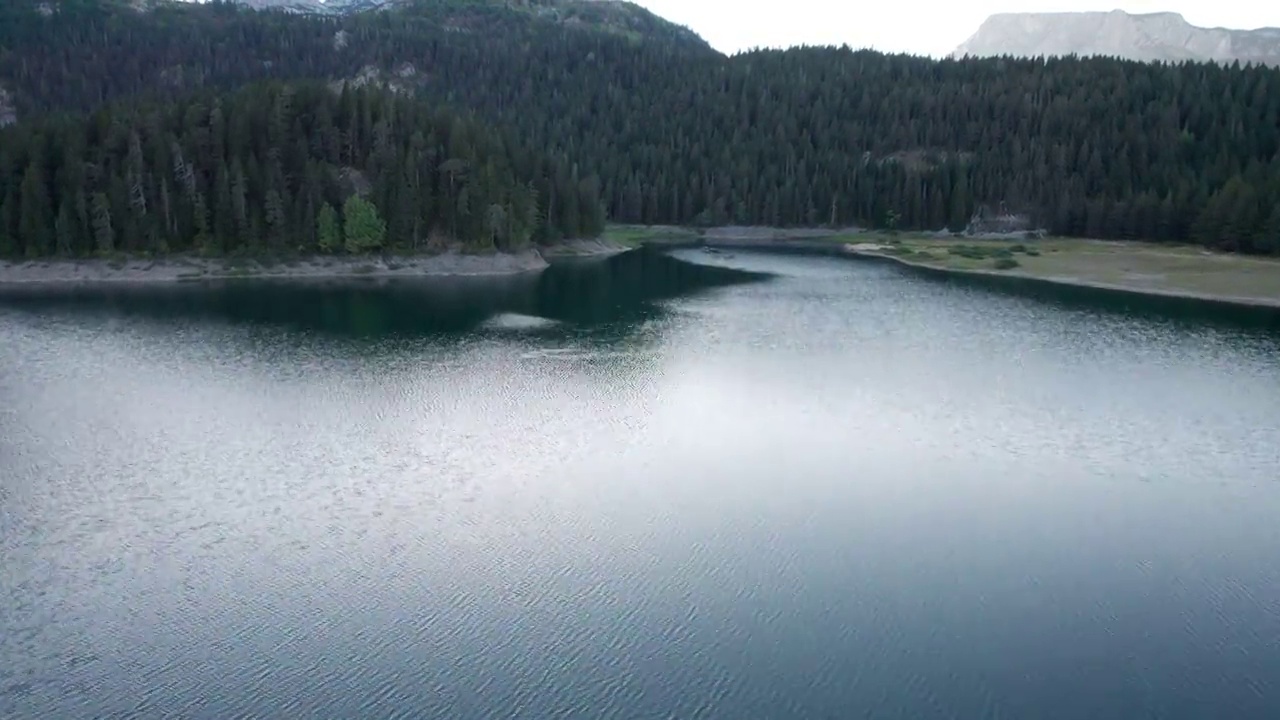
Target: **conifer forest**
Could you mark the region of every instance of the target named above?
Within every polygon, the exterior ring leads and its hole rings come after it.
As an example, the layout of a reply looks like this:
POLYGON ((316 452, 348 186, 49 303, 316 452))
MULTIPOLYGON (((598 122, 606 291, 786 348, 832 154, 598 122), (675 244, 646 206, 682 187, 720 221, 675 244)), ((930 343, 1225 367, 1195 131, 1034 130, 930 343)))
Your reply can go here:
POLYGON ((606 224, 824 226, 964 231, 976 217, 1015 213, 1055 235, 1186 243, 1245 253, 1280 254, 1280 70, 1266 67, 1143 63, 1104 58, 940 60, 825 46, 721 55, 689 31, 628 4, 551 0, 418 0, 382 10, 333 15, 251 10, 237 4, 68 0, 55 4, 13 0, 0 9, 0 121, 13 120, 0 131, 0 256, 83 256, 115 252, 359 252, 382 249, 427 250, 448 243, 498 250, 600 235, 606 224))

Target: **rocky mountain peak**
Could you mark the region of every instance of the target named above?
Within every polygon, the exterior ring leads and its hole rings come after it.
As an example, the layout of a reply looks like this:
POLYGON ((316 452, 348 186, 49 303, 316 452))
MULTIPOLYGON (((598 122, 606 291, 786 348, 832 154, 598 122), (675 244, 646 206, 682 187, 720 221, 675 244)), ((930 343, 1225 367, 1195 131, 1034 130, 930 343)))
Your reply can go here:
POLYGON ((1006 55, 1024 57, 1082 55, 1110 56, 1143 61, 1214 61, 1280 65, 1280 29, 1237 30, 1222 28, 1202 28, 1189 23, 1177 12, 1134 14, 1116 10, 1109 12, 1006 13, 989 16, 975 34, 953 52, 953 57, 985 57, 1006 55))

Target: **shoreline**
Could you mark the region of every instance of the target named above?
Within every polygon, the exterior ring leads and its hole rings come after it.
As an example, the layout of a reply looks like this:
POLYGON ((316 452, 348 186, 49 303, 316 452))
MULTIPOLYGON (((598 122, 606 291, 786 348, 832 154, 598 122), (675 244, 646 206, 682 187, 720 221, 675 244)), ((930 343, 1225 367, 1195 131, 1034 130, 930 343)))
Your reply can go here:
POLYGON ((591 239, 567 240, 537 249, 538 253, 547 261, 574 258, 606 258, 635 250, 637 246, 631 246, 605 238, 591 239))
POLYGON ((633 249, 606 241, 574 240, 543 248, 532 248, 514 253, 466 254, 453 250, 431 255, 309 256, 276 260, 253 258, 207 258, 183 255, 155 258, 140 257, 116 259, 44 259, 24 261, 0 261, 0 290, 34 287, 167 284, 235 280, 286 280, 380 279, 503 276, 542 272, 553 262, 565 258, 606 258, 633 249))
MULTIPOLYGON (((508 276, 541 272, 556 263, 609 258, 644 246, 663 251, 681 247, 837 256, 861 260, 888 261, 910 270, 934 274, 1089 289, 1149 297, 1177 299, 1241 307, 1280 310, 1280 293, 1241 295, 1184 288, 1129 284, 1068 275, 1036 273, 1023 266, 1006 270, 949 266, 910 259, 894 252, 894 248, 871 238, 853 243, 848 235, 826 230, 796 231, 768 228, 714 228, 705 234, 643 239, 630 244, 611 239, 573 240, 513 253, 468 254, 452 250, 430 255, 309 256, 267 261, 255 258, 208 258, 181 255, 157 258, 0 260, 0 291, 28 288, 171 284, 237 280, 294 281, 508 276)), ((1135 248, 1157 252, 1163 247, 1138 243, 1123 244, 1081 240, 1107 248, 1135 248)), ((1204 253, 1198 261, 1208 268, 1214 260, 1261 261, 1229 255, 1204 253)), ((1275 273, 1280 279, 1280 262, 1275 262, 1275 273)), ((927 243, 939 242, 934 238, 917 238, 927 243)))
POLYGON ((884 252, 862 248, 855 245, 844 245, 844 253, 854 258, 871 260, 888 261, 913 270, 946 275, 977 277, 987 279, 1002 279, 1115 292, 1141 296, 1199 301, 1253 308, 1280 309, 1280 298, 1235 296, 1186 290, 1141 287, 1066 277, 1037 275, 1016 269, 998 270, 951 268, 913 261, 884 252))
POLYGON ((1006 270, 979 267, 954 267, 939 263, 922 262, 895 253, 895 247, 877 233, 860 231, 850 234, 836 231, 794 232, 777 228, 718 228, 696 237, 667 240, 655 239, 644 244, 656 249, 705 248, 731 252, 732 250, 845 257, 847 258, 888 261, 913 271, 987 280, 1087 289, 1156 298, 1175 299, 1255 309, 1280 310, 1280 261, 1206 251, 1199 248, 1173 247, 1142 242, 1096 241, 1087 239, 1029 240, 1016 238, 965 238, 901 235, 902 246, 944 254, 948 247, 980 244, 992 247, 1024 245, 1029 248, 1045 248, 1045 257, 1020 257, 1022 265, 1006 270), (1186 285, 1205 284, 1203 275, 1222 273, 1211 283, 1234 290, 1248 284, 1234 281, 1252 279, 1256 283, 1259 272, 1275 278, 1251 293, 1178 287, 1179 282, 1186 285), (1033 267, 1050 258, 1080 260, 1093 255, 1097 265, 1093 268, 1033 267), (1091 270, 1095 274, 1132 275, 1131 281, 1087 277, 1091 270), (1153 286, 1153 280, 1166 283, 1166 287, 1153 286), (1114 272, 1098 273, 1100 267, 1114 272), (1177 267, 1166 267, 1172 261, 1177 267))

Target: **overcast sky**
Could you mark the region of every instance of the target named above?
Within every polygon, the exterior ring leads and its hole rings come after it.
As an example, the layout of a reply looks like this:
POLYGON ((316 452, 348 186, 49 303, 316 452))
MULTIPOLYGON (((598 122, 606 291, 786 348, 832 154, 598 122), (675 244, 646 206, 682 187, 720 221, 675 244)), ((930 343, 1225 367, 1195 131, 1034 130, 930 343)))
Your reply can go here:
POLYGON ((1131 12, 1175 11, 1195 25, 1237 28, 1280 27, 1280 3, 1269 0, 1142 0, 1095 2, 1085 0, 801 0, 633 0, 665 18, 690 27, 718 49, 728 53, 759 46, 771 47, 804 44, 840 44, 916 54, 945 55, 968 38, 989 14, 1005 12, 1104 11, 1120 8, 1131 12))

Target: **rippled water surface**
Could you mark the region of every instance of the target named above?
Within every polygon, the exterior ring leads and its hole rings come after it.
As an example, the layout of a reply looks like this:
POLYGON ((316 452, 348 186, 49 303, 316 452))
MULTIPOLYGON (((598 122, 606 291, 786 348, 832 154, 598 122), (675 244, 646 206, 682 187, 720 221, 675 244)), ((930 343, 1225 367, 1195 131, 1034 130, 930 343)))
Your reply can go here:
POLYGON ((1190 316, 1176 309, 1006 294, 828 258, 634 254, 518 279, 357 285, 241 285, 12 296, 0 302, 0 718, 447 718, 1280 718, 1280 343, 1272 320, 1190 316))

